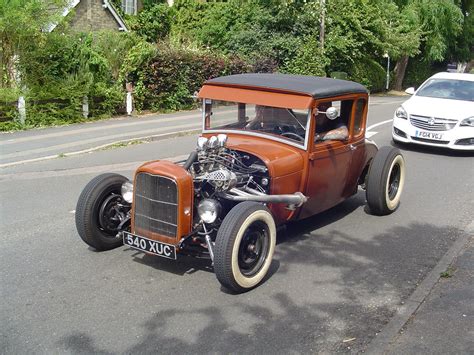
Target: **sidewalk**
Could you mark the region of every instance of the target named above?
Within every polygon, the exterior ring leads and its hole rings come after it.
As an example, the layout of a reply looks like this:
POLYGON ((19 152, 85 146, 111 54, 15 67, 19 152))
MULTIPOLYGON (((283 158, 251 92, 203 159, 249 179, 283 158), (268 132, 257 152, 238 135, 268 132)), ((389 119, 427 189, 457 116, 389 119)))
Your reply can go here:
POLYGON ((464 230, 464 234, 460 236, 432 270, 417 287, 412 294, 399 308, 382 330, 369 344, 365 352, 369 354, 441 354, 474 354, 474 220, 464 230))
POLYGON ((199 132, 202 124, 201 111, 197 110, 168 114, 153 114, 140 116, 112 118, 112 119, 65 126, 31 130, 0 134, 0 167, 3 167, 23 162, 52 158, 62 155, 84 152, 130 140, 139 140, 143 139, 156 140, 168 137, 199 132))
POLYGON ((474 350, 474 236, 462 251, 448 270, 435 286, 430 294, 422 304, 416 313, 405 326, 399 335, 387 349, 387 354, 472 354, 474 350))

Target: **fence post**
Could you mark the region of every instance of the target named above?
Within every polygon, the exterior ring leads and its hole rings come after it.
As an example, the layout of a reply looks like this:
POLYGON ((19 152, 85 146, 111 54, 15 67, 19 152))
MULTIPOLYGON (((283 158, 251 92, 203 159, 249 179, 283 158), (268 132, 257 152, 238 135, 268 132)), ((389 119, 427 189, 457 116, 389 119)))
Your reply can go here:
POLYGON ((126 92, 127 90, 126 99, 126 111, 129 116, 130 116, 133 110, 133 95, 132 97, 133 89, 133 83, 131 82, 127 82, 125 86, 126 86, 126 92))
POLYGON ((82 109, 82 113, 84 118, 88 118, 89 112, 89 105, 88 98, 87 96, 83 96, 82 109))
POLYGON ((133 110, 133 101, 132 92, 127 92, 126 99, 126 107, 127 115, 129 115, 130 116, 133 110))
POLYGON ((20 122, 23 126, 25 124, 26 116, 26 109, 25 100, 23 96, 20 96, 18 100, 18 109, 20 122))

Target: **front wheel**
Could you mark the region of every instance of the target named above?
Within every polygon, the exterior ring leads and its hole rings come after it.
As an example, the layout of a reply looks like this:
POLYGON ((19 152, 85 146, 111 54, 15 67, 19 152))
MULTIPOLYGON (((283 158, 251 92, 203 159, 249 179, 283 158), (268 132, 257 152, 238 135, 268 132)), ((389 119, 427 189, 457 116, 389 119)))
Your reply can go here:
POLYGON ((366 196, 367 202, 371 212, 376 215, 386 215, 392 213, 398 208, 405 181, 406 168, 404 159, 398 148, 385 146, 378 151, 370 167, 367 183, 366 196))
POLYGON ((121 193, 121 185, 129 179, 119 174, 108 173, 97 176, 88 183, 83 190, 77 202, 75 219, 77 231, 83 241, 97 250, 103 251, 115 248, 123 244, 122 239, 117 237, 118 232, 125 230, 129 227, 130 217, 129 213, 131 208, 130 204, 123 200, 121 193))
POLYGON ((218 231, 214 251, 214 269, 218 280, 226 288, 235 292, 246 292, 259 284, 268 272, 272 259, 276 243, 276 228, 274 220, 268 208, 258 202, 242 202, 235 206, 225 217, 218 231))

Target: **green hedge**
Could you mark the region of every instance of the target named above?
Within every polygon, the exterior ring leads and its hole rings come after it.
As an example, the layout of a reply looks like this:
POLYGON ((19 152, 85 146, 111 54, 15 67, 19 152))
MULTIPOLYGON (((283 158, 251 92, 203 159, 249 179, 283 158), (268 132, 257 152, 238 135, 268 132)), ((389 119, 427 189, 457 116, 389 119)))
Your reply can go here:
POLYGON ((410 58, 408 64, 403 82, 403 87, 416 87, 420 86, 423 82, 431 76, 438 72, 446 70, 446 66, 439 63, 435 64, 430 62, 428 62, 418 57, 410 58))
POLYGON ((368 88, 370 92, 379 92, 385 90, 386 80, 386 72, 384 68, 378 63, 371 59, 365 58, 356 62, 349 71, 349 79, 360 83, 368 88))
POLYGON ((124 75, 127 81, 131 81, 134 85, 136 107, 141 110, 146 109, 157 111, 166 111, 193 108, 194 102, 191 96, 194 92, 199 90, 203 83, 208 79, 220 76, 253 71, 253 66, 237 57, 229 57, 208 52, 202 52, 161 46, 152 54, 149 47, 141 48, 143 59, 135 51, 133 59, 127 58, 126 63, 134 62, 134 65, 128 65, 128 70, 124 75))
POLYGON ((16 120, 18 117, 18 108, 17 110, 18 103, 18 99, 20 95, 19 91, 17 90, 0 88, 0 131, 5 131, 20 128, 19 124, 16 120))
MULTIPOLYGON (((27 113, 25 128, 79 122, 84 120, 82 112, 82 104, 84 95, 89 98, 89 109, 90 119, 110 116, 124 110, 125 92, 123 85, 118 81, 120 68, 123 60, 137 38, 130 34, 106 31, 93 34, 74 33, 66 34, 54 32, 45 36, 44 40, 38 43, 31 43, 29 49, 20 58, 19 68, 21 75, 27 113)), ((3 124, 1 130, 17 128, 18 124, 3 124)))

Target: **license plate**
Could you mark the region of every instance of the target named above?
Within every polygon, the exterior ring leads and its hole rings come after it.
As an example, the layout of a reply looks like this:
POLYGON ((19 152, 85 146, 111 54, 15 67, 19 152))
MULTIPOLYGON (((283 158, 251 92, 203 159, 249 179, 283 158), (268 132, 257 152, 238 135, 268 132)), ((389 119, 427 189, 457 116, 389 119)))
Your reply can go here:
POLYGON ((422 131, 417 130, 415 135, 416 137, 425 138, 429 139, 440 140, 443 138, 443 134, 441 133, 432 132, 422 131))
POLYGON ((163 257, 171 259, 176 259, 176 250, 175 246, 168 244, 156 241, 126 232, 123 232, 123 244, 139 250, 163 257))

